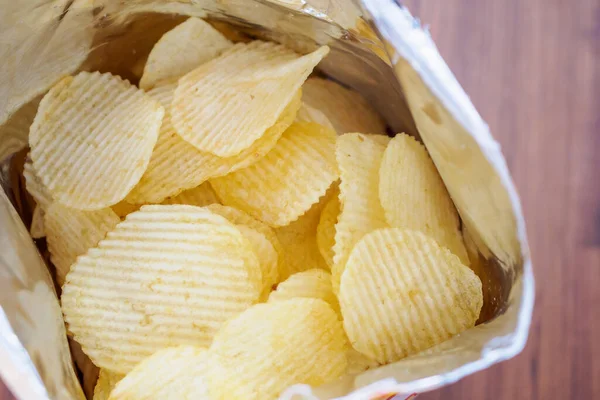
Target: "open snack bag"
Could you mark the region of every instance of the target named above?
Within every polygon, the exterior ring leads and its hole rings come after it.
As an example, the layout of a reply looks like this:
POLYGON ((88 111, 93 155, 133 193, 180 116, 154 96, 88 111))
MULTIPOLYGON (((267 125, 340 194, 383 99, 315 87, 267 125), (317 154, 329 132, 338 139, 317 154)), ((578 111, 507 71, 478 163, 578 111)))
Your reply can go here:
POLYGON ((405 399, 452 382, 517 354, 525 346, 533 305, 534 285, 523 217, 517 195, 498 145, 424 31, 406 9, 389 0, 180 0, 29 0, 2 2, 0 13, 0 270, 0 376, 19 399, 349 399, 405 399))

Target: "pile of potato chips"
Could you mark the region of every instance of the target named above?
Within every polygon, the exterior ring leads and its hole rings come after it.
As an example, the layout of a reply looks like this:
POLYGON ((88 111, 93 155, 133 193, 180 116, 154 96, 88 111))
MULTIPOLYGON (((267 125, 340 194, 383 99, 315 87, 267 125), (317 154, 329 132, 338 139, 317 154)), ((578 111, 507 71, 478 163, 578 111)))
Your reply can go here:
POLYGON ((383 120, 360 95, 330 80, 310 76, 329 50, 325 46, 303 56, 279 44, 257 41, 233 43, 204 20, 190 18, 161 37, 148 57, 138 87, 110 73, 84 72, 60 80, 42 99, 29 133, 30 152, 24 168, 27 189, 37 203, 31 236, 45 237, 62 291, 61 303, 68 332, 100 370, 94 399, 276 399, 290 384, 318 385, 400 359, 440 343, 476 324, 482 305, 481 280, 470 270, 457 212, 424 146, 405 134, 387 137, 383 120))

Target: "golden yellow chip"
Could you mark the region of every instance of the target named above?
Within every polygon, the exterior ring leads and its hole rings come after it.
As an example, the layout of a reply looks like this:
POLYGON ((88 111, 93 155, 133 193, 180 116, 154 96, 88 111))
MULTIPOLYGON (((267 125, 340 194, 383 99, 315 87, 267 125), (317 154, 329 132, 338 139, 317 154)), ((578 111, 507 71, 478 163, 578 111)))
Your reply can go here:
POLYGON ((33 212, 31 224, 30 229, 30 234, 33 239, 39 239, 46 236, 44 224, 44 211, 41 206, 37 205, 33 212))
POLYGON ((294 298, 311 298, 320 299, 326 302, 338 313, 340 312, 339 305, 337 298, 333 292, 330 273, 321 269, 312 269, 294 274, 284 281, 278 284, 276 289, 269 296, 268 302, 287 300, 294 298))
POLYGON ((274 227, 285 226, 296 220, 323 196, 330 185, 338 176, 335 154, 335 132, 314 123, 300 123, 296 122, 288 128, 272 150, 255 164, 211 181, 215 191, 224 204, 233 206, 274 227))
POLYGON ((275 125, 269 128, 262 137, 245 150, 235 156, 223 158, 198 150, 180 137, 174 130, 170 121, 169 106, 176 83, 170 83, 155 88, 148 93, 164 104, 167 110, 158 140, 147 169, 137 186, 127 195, 127 200, 132 203, 160 203, 167 197, 175 196, 183 190, 194 188, 211 178, 225 175, 238 169, 244 168, 256 162, 273 148, 285 130, 291 125, 300 106, 301 91, 298 91, 275 125))
POLYGON ((37 174, 33 166, 30 156, 28 155, 24 164, 23 177, 24 175, 25 181, 26 189, 36 202, 36 203, 42 210, 46 210, 53 202, 53 199, 50 193, 37 174))
POLYGON ((85 254, 89 249, 97 245, 100 240, 120 222, 118 215, 110 208, 92 211, 85 211, 68 208, 55 202, 48 209, 44 216, 44 224, 47 237, 47 242, 51 260, 56 268, 56 275, 59 285, 63 284, 65 277, 78 256, 85 254))
POLYGON ((157 139, 164 111, 162 106, 140 90, 118 77, 108 74, 82 72, 74 77, 67 77, 54 86, 42 100, 30 132, 31 156, 35 170, 55 200, 68 207, 86 210, 95 210, 111 206, 121 201, 139 180, 144 172, 157 139))
POLYGON ((204 376, 210 366, 209 355, 205 348, 190 346, 179 346, 160 350, 141 362, 120 381, 111 393, 109 400, 134 400, 167 399, 210 400, 204 376))
POLYGON ((241 312, 258 300, 262 287, 262 278, 259 263, 250 244, 236 226, 205 208, 183 205, 148 205, 131 214, 84 256, 79 257, 66 278, 61 299, 63 311, 69 330, 95 364, 119 373, 127 373, 140 361, 162 348, 186 344, 207 347, 223 323, 241 312))
POLYGON ((108 370, 104 369, 100 369, 99 375, 94 389, 93 400, 108 400, 111 393, 117 383, 122 380, 124 376, 121 374, 114 373, 108 370))
POLYGON ((280 271, 285 271, 285 259, 284 250, 274 230, 270 227, 262 222, 257 220, 246 213, 233 207, 224 206, 220 204, 212 204, 206 207, 209 210, 214 213, 222 216, 227 219, 232 223, 236 225, 244 225, 262 234, 270 243, 277 254, 277 260, 278 266, 276 272, 271 272, 263 275, 264 282, 272 280, 274 284, 281 280, 280 271))
POLYGON ((338 191, 337 191, 325 205, 321 213, 319 222, 317 228, 316 236, 317 244, 320 252, 328 266, 332 269, 333 263, 334 252, 333 248, 335 244, 335 226, 337 223, 341 208, 338 191))
POLYGON ((323 112, 333 125, 339 135, 350 132, 385 134, 386 130, 386 124, 382 118, 358 92, 348 89, 333 81, 316 77, 312 77, 305 82, 304 87, 303 100, 307 105, 323 112))
POLYGON ((323 112, 315 108, 311 107, 304 103, 303 102, 296 116, 296 121, 303 122, 313 122, 335 131, 335 129, 333 125, 323 112))
POLYGON ((353 249, 342 276, 339 297, 346 332, 354 349, 382 363, 390 363, 438 344, 474 326, 482 306, 482 287, 480 279, 454 255, 431 238, 418 231, 389 228, 378 230, 364 236, 353 249))
POLYGON ((330 50, 325 46, 305 56, 300 56, 283 46, 268 42, 255 41, 248 44, 238 43, 219 57, 202 65, 181 78, 173 98, 171 114, 173 124, 178 134, 198 149, 223 157, 230 157, 238 154, 249 147, 264 134, 267 129, 274 125, 312 70, 330 50))
POLYGON ((348 366, 346 372, 348 374, 358 374, 370 369, 375 368, 381 365, 381 364, 374 360, 359 352, 351 346, 348 346, 347 354, 348 366))
POLYGON ((28 142, 29 130, 36 114, 40 99, 40 97, 24 105, 18 110, 5 122, 0 124, 0 162, 9 156, 27 147, 28 142))
POLYGON ((193 205, 201 207, 220 202, 216 195, 209 182, 206 182, 193 189, 186 190, 174 197, 166 199, 162 204, 182 204, 193 205))
POLYGON ((279 273, 278 268, 278 255, 272 244, 264 234, 252 228, 245 225, 237 225, 238 228, 251 245, 259 262, 263 279, 263 285, 260 300, 266 300, 274 284, 278 282, 279 273))
POLYGON ((379 167, 389 138, 379 135, 368 135, 353 133, 343 135, 338 138, 336 149, 336 155, 340 171, 340 194, 341 210, 335 229, 335 238, 332 274, 334 292, 338 292, 340 279, 347 259, 354 245, 366 234, 376 229, 388 227, 379 198, 379 167))
POLYGON ((147 90, 152 88, 157 82, 182 76, 196 68, 200 65, 216 57, 227 49, 234 45, 209 24, 201 19, 192 17, 164 34, 154 46, 144 67, 144 72, 139 84, 140 88, 147 90))
POLYGON ((120 202, 116 204, 111 207, 114 212, 122 219, 124 219, 127 215, 140 209, 141 205, 131 204, 123 200, 123 201, 120 202))
POLYGON ((255 305, 227 323, 216 336, 210 350, 213 357, 213 364, 208 372, 208 383, 212 400, 249 399, 266 400, 277 399, 283 390, 292 384, 301 383, 317 386, 334 380, 344 373, 347 365, 346 355, 347 341, 339 318, 327 303, 318 299, 297 298, 288 300, 255 305))
POLYGON ((379 195, 388 223, 393 227, 406 229, 419 230, 435 239, 439 244, 446 247, 461 259, 463 264, 469 265, 469 261, 460 231, 460 224, 457 211, 435 166, 424 146, 413 138, 405 134, 399 134, 390 141, 382 160, 379 174, 380 178, 379 195))

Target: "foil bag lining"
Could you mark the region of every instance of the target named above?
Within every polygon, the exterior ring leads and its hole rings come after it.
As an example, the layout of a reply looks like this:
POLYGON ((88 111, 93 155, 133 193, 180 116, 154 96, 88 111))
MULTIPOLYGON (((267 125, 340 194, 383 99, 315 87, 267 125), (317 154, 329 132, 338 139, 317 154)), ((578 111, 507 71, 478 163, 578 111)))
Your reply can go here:
POLYGON ((205 17, 216 24, 228 24, 244 35, 280 42, 304 53, 326 43, 331 49, 330 55, 318 66, 321 72, 361 92, 380 111, 393 131, 411 133, 424 141, 461 215, 466 244, 478 258, 474 263, 484 285, 484 309, 478 326, 423 353, 316 388, 295 384, 281 398, 328 399, 375 399, 395 393, 406 396, 443 386, 519 353, 526 342, 533 305, 534 285, 523 217, 516 192, 497 142, 442 59, 430 37, 408 11, 391 0, 197 0, 185 1, 135 0, 27 0, 18 2, 0 0, 0 160, 0 182, 3 188, 0 192, 0 374, 19 399, 85 399, 72 363, 54 283, 23 222, 31 217, 30 203, 26 201, 18 175, 19 166, 12 155, 26 146, 27 138, 17 135, 14 128, 52 85, 63 76, 82 70, 112 71, 129 78, 136 59, 144 61, 154 42, 165 32, 189 16, 205 17))

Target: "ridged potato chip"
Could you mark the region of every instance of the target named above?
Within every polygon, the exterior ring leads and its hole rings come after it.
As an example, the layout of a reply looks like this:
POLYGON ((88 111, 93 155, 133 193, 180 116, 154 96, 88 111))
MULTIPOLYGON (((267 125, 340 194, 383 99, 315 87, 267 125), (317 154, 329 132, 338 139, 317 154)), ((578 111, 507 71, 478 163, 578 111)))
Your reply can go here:
POLYGON ((263 284, 260 299, 262 300, 266 300, 274 284, 278 282, 279 273, 278 268, 278 255, 272 244, 264 234, 250 227, 243 225, 237 225, 238 228, 251 245, 259 262, 263 279, 263 284))
POLYGON ((201 207, 220 202, 209 182, 205 182, 195 188, 184 191, 174 197, 165 199, 162 204, 182 204, 193 205, 201 207))
POLYGON ((108 74, 82 72, 74 77, 66 77, 53 87, 43 98, 31 128, 29 139, 33 165, 40 178, 55 200, 68 207, 86 210, 95 210, 111 206, 121 201, 138 182, 145 170, 157 138, 164 112, 163 107, 139 89, 118 77, 108 74))
POLYGON ((262 400, 277 399, 281 392, 291 385, 297 383, 320 385, 334 380, 343 374, 347 366, 346 353, 347 343, 340 319, 327 303, 318 299, 297 298, 288 300, 255 305, 227 323, 216 336, 210 349, 214 362, 207 375, 211 400, 248 399, 258 399, 262 400))
POLYGON ((173 125, 180 136, 200 150, 224 157, 230 157, 238 154, 249 147, 264 134, 267 129, 275 124, 278 119, 313 69, 328 52, 329 48, 325 46, 305 56, 300 56, 283 46, 268 42, 255 41, 247 44, 238 43, 219 57, 202 65, 181 78, 173 99, 171 112, 173 125))
POLYGON ((179 346, 160 350, 141 362, 120 381, 111 393, 109 400, 135 400, 168 399, 210 400, 204 376, 210 365, 209 354, 205 348, 190 346, 179 346))
POLYGON ((112 391, 117 383, 123 379, 124 375, 115 373, 105 369, 100 369, 99 375, 94 389, 93 400, 108 400, 112 391))
POLYGON ((276 290, 270 293, 268 301, 270 302, 286 300, 294 298, 311 298, 320 299, 326 302, 331 306, 333 310, 339 313, 340 309, 338 301, 332 289, 331 274, 327 271, 320 269, 312 269, 294 274, 284 281, 278 284, 276 290))
POLYGON ((303 101, 309 106, 321 111, 330 120, 338 134, 342 134, 351 132, 385 134, 386 130, 386 124, 382 118, 358 92, 348 89, 333 81, 316 77, 311 77, 305 83, 303 87, 303 101))
POLYGON ((275 125, 267 129, 264 135, 249 147, 236 156, 222 158, 209 153, 198 150, 180 137, 172 127, 169 106, 176 83, 169 83, 162 86, 158 86, 149 92, 150 96, 154 97, 165 105, 166 113, 158 140, 147 169, 137 186, 127 195, 127 200, 132 203, 161 203, 165 198, 175 196, 183 190, 194 188, 213 177, 218 177, 248 166, 258 161, 273 148, 283 133, 293 122, 300 104, 301 92, 298 91, 275 125))
POLYGON ((32 219, 30 229, 30 234, 33 239, 39 239, 46 236, 44 224, 44 212, 39 205, 35 207, 32 215, 32 219))
POLYGON ((364 236, 353 249, 342 276, 339 297, 346 332, 354 349, 382 363, 390 363, 438 344, 474 326, 483 304, 481 280, 455 256, 433 239, 418 231, 389 228, 375 231, 364 236))
POLYGON ((332 268, 333 264, 335 237, 336 230, 335 225, 337 224, 339 215, 341 211, 341 203, 340 205, 338 190, 325 205, 321 213, 316 234, 317 245, 320 252, 328 266, 332 268))
POLYGON ((280 269, 280 280, 286 279, 295 273, 304 271, 315 268, 327 270, 328 267, 319 250, 317 245, 316 232, 320 215, 325 203, 329 197, 330 189, 324 197, 309 210, 295 221, 286 226, 275 229, 275 232, 283 248, 285 260, 284 268, 280 269))
POLYGON ((275 146, 267 155, 253 165, 222 177, 210 180, 212 185, 223 204, 234 206, 248 213, 258 219, 274 227, 285 226, 296 220, 323 196, 330 184, 338 178, 338 171, 335 158, 335 132, 317 124, 296 122, 287 129, 275 146))
POLYGON ((338 138, 336 149, 336 155, 340 171, 340 200, 342 207, 335 229, 335 238, 332 274, 334 292, 338 292, 340 279, 347 259, 354 245, 366 234, 376 229, 387 227, 385 215, 379 199, 379 169, 386 145, 390 139, 381 135, 367 135, 356 133, 342 135, 338 138))
POLYGON ((296 121, 303 122, 313 122, 335 131, 335 127, 333 125, 324 113, 319 110, 308 105, 303 102, 296 116, 296 121))
POLYGON ((469 260, 460 231, 460 223, 457 211, 435 166, 424 146, 412 137, 405 134, 398 134, 390 142, 384 154, 379 172, 380 178, 379 195, 388 223, 393 227, 415 230, 419 230, 435 239, 439 244, 446 247, 461 259, 462 263, 468 266, 469 260))
POLYGON ((80 256, 71 268, 63 288, 61 301, 66 323, 76 339, 95 364, 119 373, 127 373, 139 362, 161 348, 184 345, 208 346, 216 333, 224 322, 240 313, 258 300, 262 287, 261 270, 251 245, 235 226, 222 217, 204 208, 181 205, 148 205, 131 214, 84 256, 80 256))
POLYGON ((196 68, 200 65, 214 58, 234 45, 209 24, 201 19, 192 17, 174 28, 163 35, 154 46, 145 65, 143 74, 139 84, 140 88, 147 90, 151 89, 158 82, 173 78, 177 78, 182 76, 196 68))
POLYGON ((65 207, 57 203, 53 203, 47 210, 44 216, 44 224, 47 237, 47 242, 51 260, 56 268, 56 277, 59 285, 63 285, 65 277, 78 256, 85 254, 89 249, 97 245, 120 221, 118 215, 110 208, 92 211, 83 211, 65 207))
POLYGON ((32 196, 36 203, 42 210, 46 210, 53 202, 53 199, 50 193, 38 175, 33 166, 31 159, 28 154, 24 166, 23 175, 25 179, 26 191, 32 196))
POLYGON ((274 230, 270 227, 262 222, 257 220, 246 213, 233 207, 224 206, 220 204, 212 204, 206 207, 209 210, 214 213, 222 216, 227 219, 232 223, 236 225, 244 225, 262 234, 271 244, 277 255, 278 264, 277 271, 265 274, 263 274, 263 280, 266 282, 272 280, 274 284, 281 280, 280 272, 286 270, 284 250, 274 230))

